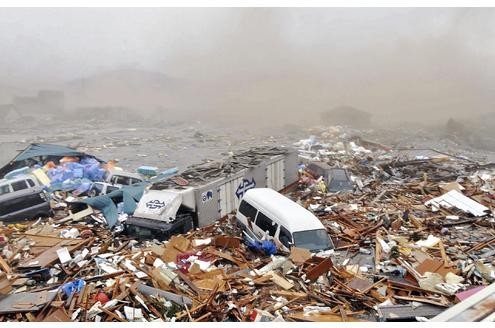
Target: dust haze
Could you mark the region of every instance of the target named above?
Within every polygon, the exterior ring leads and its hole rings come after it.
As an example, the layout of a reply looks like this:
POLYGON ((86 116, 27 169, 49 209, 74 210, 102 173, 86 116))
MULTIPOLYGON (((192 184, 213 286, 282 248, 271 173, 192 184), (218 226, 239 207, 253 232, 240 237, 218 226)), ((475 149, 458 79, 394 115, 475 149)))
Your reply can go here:
POLYGON ((33 97, 41 90, 56 90, 64 93, 63 113, 79 113, 79 118, 110 107, 112 115, 119 115, 119 109, 128 109, 139 117, 156 118, 168 120, 198 120, 247 125, 315 124, 319 122, 321 113, 339 106, 351 106, 371 113, 373 122, 378 125, 406 121, 431 124, 453 118, 461 120, 477 120, 494 112, 495 11, 491 8, 395 8, 146 8, 64 9, 60 8, 20 9, 3 8, 0 12, 0 102, 5 109, 18 97, 33 97))

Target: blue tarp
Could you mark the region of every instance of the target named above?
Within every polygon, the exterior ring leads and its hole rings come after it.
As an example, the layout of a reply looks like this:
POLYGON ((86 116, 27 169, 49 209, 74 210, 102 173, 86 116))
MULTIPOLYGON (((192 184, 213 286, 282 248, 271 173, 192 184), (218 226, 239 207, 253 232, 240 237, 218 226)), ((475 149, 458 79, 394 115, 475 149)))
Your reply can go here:
POLYGON ((272 255, 274 254, 278 251, 274 242, 270 240, 265 240, 261 242, 259 241, 246 241, 247 246, 249 250, 256 251, 262 251, 267 255, 272 255))
POLYGON ((91 186, 91 182, 98 181, 103 181, 105 171, 100 167, 100 163, 96 159, 89 157, 83 157, 79 163, 71 162, 63 164, 52 169, 48 170, 47 174, 51 181, 49 190, 52 191, 57 190, 68 191, 77 189, 79 193, 87 191, 91 186))
POLYGON ((85 156, 85 153, 77 151, 77 150, 67 147, 51 144, 32 144, 29 146, 11 161, 20 161, 28 159, 35 157, 44 156, 77 156, 77 157, 81 156, 85 156))
POLYGON ((79 279, 72 282, 69 282, 62 285, 61 288, 65 295, 68 297, 73 293, 77 293, 81 291, 82 289, 86 284, 84 280, 83 279, 79 279))
POLYGON ((123 209, 124 213, 131 215, 133 214, 137 206, 137 204, 143 195, 144 189, 149 183, 144 182, 128 186, 123 186, 121 190, 116 190, 108 194, 84 199, 84 200, 79 201, 101 211, 105 218, 110 228, 112 228, 118 222, 118 212, 117 207, 113 199, 118 198, 122 198, 124 204, 123 209))
POLYGON ((48 157, 52 156, 61 158, 65 156, 86 157, 95 159, 99 162, 103 163, 105 162, 95 157, 76 150, 71 148, 58 145, 50 144, 31 144, 20 153, 6 165, 0 169, 0 178, 4 177, 8 173, 14 170, 27 166, 31 167, 35 163, 39 161, 40 157, 48 157))

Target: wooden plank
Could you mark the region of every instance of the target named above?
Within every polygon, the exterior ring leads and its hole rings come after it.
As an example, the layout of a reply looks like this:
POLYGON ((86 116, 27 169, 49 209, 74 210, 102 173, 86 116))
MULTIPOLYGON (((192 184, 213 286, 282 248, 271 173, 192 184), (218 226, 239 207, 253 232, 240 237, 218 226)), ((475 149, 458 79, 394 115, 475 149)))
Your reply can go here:
POLYGON ((294 287, 294 285, 281 276, 276 273, 272 271, 272 272, 267 273, 271 275, 271 280, 276 284, 286 290, 288 290, 294 287))
POLYGON ((338 307, 342 320, 342 322, 347 322, 348 320, 348 318, 345 310, 343 306, 342 305, 338 305, 338 307))
POLYGON ((313 268, 308 271, 306 276, 308 277, 306 278, 313 282, 319 277, 323 274, 329 271, 333 264, 330 258, 326 258, 313 268))
POLYGON ((25 314, 25 315, 29 322, 36 322, 36 318, 35 317, 32 313, 29 312, 25 314))
POLYGON ((4 257, 0 256, 0 266, 2 269, 2 270, 8 274, 12 274, 12 271, 10 267, 7 263, 3 258, 4 257))
POLYGON ((58 309, 52 312, 48 315, 41 321, 45 322, 70 322, 71 320, 68 314, 67 314, 63 308, 58 308, 58 309))
POLYGON ((62 247, 67 247, 68 251, 72 252, 82 247, 92 240, 89 239, 80 241, 78 240, 63 240, 43 252, 35 258, 26 260, 19 265, 18 264, 18 268, 33 268, 40 267, 42 268, 49 267, 56 263, 59 259, 56 250, 62 247))
POLYGON ((442 241, 440 239, 439 245, 438 245, 440 249, 441 256, 444 262, 444 266, 449 267, 451 264, 451 262, 448 256, 447 255, 442 241))
POLYGON ((111 318, 121 322, 128 322, 128 321, 122 318, 110 311, 100 306, 99 309, 109 316, 111 318))
POLYGON ((309 296, 305 293, 297 292, 281 291, 274 290, 270 291, 270 294, 275 295, 282 296, 286 298, 292 298, 305 297, 309 296))
POLYGON ((215 246, 217 246, 225 248, 236 248, 240 247, 240 242, 241 242, 240 238, 235 237, 223 236, 217 236, 215 239, 214 244, 215 242, 215 246))
POLYGON ((199 317, 192 321, 196 322, 199 322, 209 317, 212 313, 210 312, 207 313, 199 317))
POLYGON ((380 239, 380 235, 378 231, 376 232, 375 241, 375 265, 374 272, 376 273, 378 269, 381 256, 381 246, 378 240, 379 237, 380 239))
POLYGON ((400 300, 413 301, 417 302, 430 304, 439 306, 444 307, 449 307, 449 303, 444 303, 429 299, 423 297, 419 297, 403 296, 394 295, 393 297, 396 299, 400 300))
MULTIPOLYGON (((341 315, 331 314, 324 314, 304 315, 304 313, 299 312, 301 313, 297 313, 291 314, 288 317, 297 321, 312 322, 343 322, 342 319, 341 315)), ((360 320, 353 317, 347 317, 348 321, 351 322, 362 322, 365 320, 360 320)))
POLYGON ((197 294, 195 295, 199 295, 201 294, 201 290, 183 273, 179 270, 180 271, 177 271, 178 276, 197 294))

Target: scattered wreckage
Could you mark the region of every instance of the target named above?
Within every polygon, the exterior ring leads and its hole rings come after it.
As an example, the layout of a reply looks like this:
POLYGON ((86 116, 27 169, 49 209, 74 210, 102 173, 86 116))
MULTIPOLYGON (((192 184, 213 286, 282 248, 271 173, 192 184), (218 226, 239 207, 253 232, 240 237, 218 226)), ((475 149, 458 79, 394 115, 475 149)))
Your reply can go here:
POLYGON ((394 150, 376 143, 341 136, 338 128, 331 128, 320 135, 298 143, 301 166, 291 152, 271 149, 255 149, 238 157, 231 155, 223 161, 194 166, 178 175, 170 175, 163 179, 124 186, 107 194, 82 198, 60 189, 51 192, 52 218, 0 226, 0 321, 154 322, 159 321, 333 321, 494 321, 494 306, 477 306, 478 302, 492 305, 495 285, 495 256, 494 183, 492 167, 434 151, 394 150), (296 217, 279 218, 287 212, 280 208, 264 214, 261 204, 249 212, 242 197, 265 187, 278 190, 318 220, 332 243, 331 247, 308 247, 298 243, 290 226, 286 227, 293 240, 281 237, 283 223, 296 217), (240 218, 252 217, 250 223, 256 225, 260 213, 271 220, 259 220, 261 227, 252 234, 238 224, 240 218), (193 229, 173 230, 174 216, 190 215, 193 229), (324 162, 323 169, 342 169, 346 174, 327 175, 310 168, 313 161, 324 162), (339 188, 333 189, 330 177, 337 177, 339 188), (160 228, 174 233, 157 235, 160 228))

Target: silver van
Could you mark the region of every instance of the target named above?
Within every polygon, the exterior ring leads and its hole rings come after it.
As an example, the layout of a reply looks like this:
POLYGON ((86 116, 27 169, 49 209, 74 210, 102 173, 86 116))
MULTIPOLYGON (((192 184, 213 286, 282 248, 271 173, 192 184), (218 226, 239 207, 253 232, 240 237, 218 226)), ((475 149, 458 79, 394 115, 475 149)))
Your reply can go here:
POLYGON ((50 207, 48 195, 44 192, 43 188, 35 177, 28 175, 25 175, 10 179, 4 179, 0 180, 0 221, 7 222, 13 222, 43 216, 50 216, 50 207))

